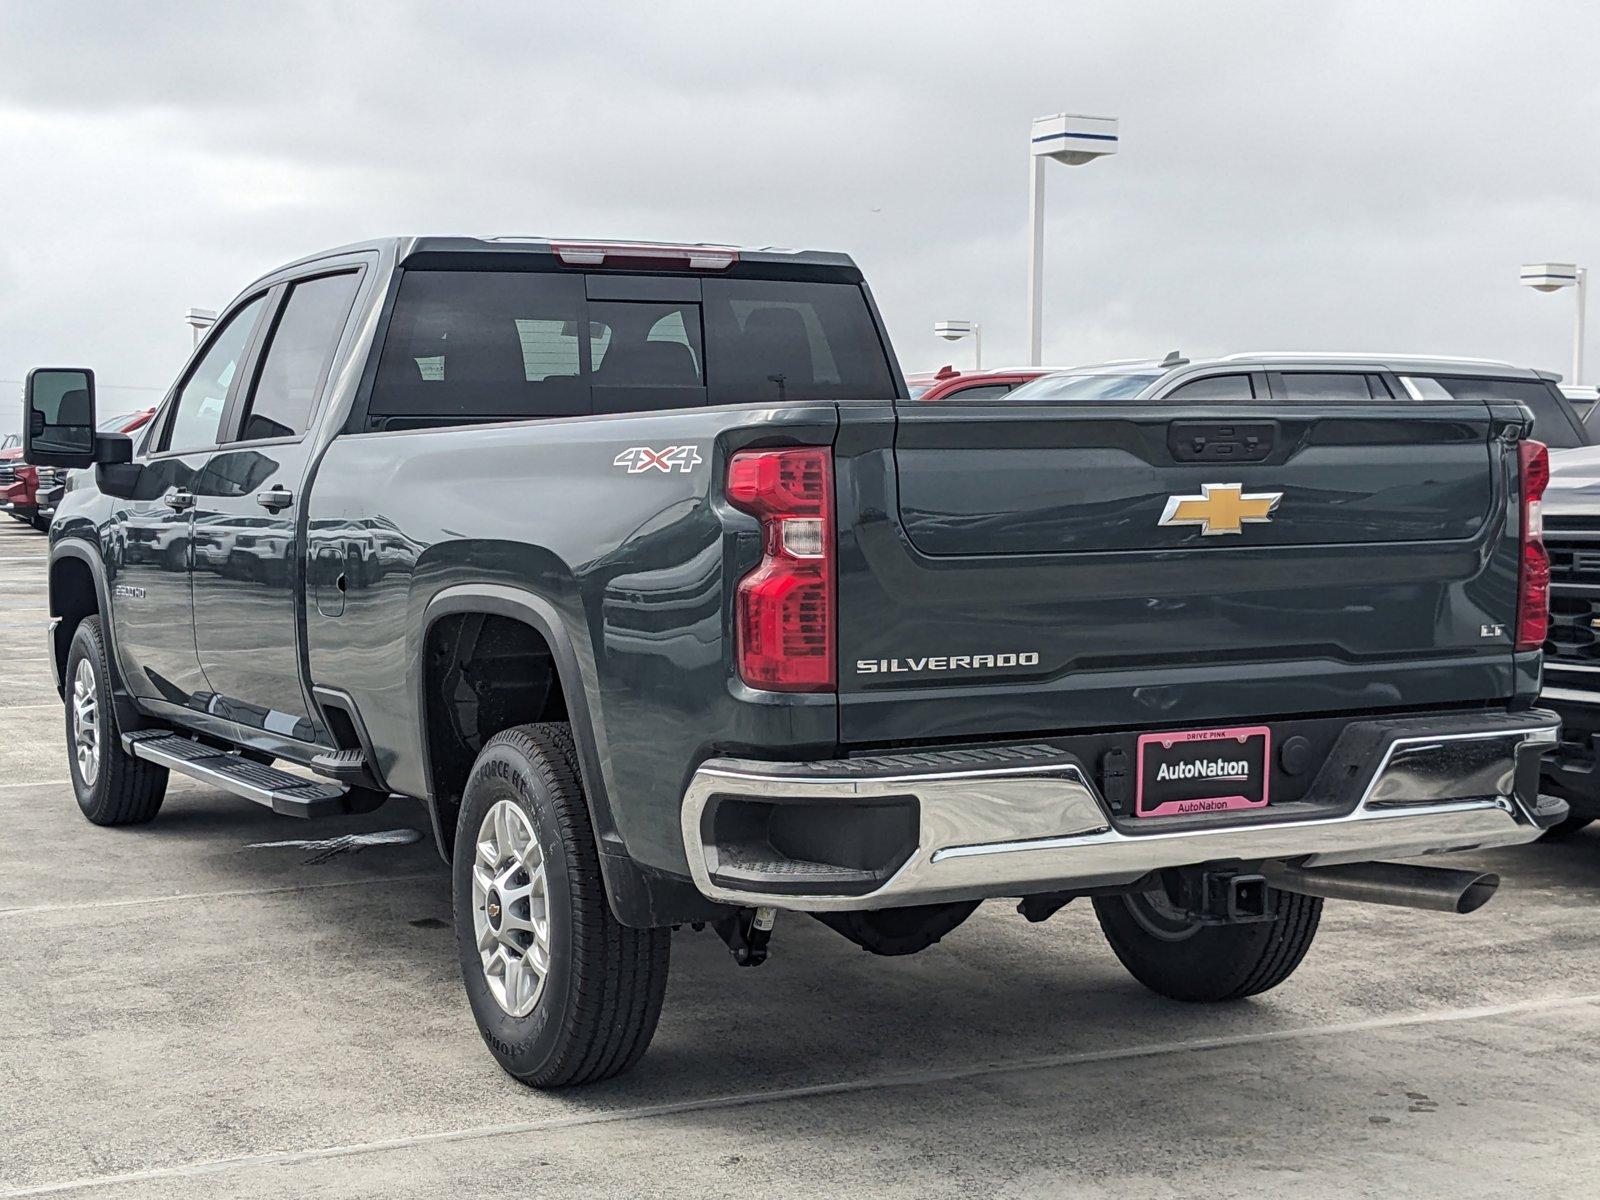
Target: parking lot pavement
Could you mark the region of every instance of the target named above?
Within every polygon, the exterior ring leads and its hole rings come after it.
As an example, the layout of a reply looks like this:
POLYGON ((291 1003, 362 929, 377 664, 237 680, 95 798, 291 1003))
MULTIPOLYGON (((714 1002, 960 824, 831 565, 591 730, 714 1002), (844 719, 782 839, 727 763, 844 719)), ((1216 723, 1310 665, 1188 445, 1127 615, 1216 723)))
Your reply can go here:
POLYGON ((61 715, 43 648, 44 538, 0 520, 0 1197, 52 1194, 122 1197, 794 1195, 1186 1196, 1195 1194, 1591 1196, 1600 1160, 1590 1121, 1600 1073, 1600 835, 1473 857, 1505 874, 1501 896, 1465 919, 1330 902, 1319 939, 1298 975, 1264 998, 1218 1009, 1184 1006, 1146 994, 1116 964, 1083 903, 1036 927, 994 902, 929 953, 903 960, 874 959, 804 917, 780 918, 769 964, 741 971, 712 934, 678 934, 666 1012, 653 1048, 633 1075, 584 1091, 541 1095, 509 1082, 482 1049, 457 980, 446 874, 426 841, 338 854, 261 843, 426 825, 419 807, 398 802, 365 817, 300 824, 191 783, 175 781, 160 818, 145 830, 95 830, 76 813, 63 759, 61 715))

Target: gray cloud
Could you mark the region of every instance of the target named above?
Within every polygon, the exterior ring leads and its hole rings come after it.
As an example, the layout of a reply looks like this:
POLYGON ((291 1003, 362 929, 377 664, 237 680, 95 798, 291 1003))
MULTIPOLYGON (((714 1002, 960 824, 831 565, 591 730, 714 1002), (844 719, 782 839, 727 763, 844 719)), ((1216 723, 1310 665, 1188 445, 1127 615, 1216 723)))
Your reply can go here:
POLYGON ((221 304, 253 275, 314 248, 395 232, 549 233, 719 240, 846 249, 866 268, 908 370, 967 356, 929 332, 941 316, 983 320, 991 362, 1022 357, 1026 125, 1033 115, 1065 108, 1121 116, 1124 147, 1111 161, 1049 172, 1046 347, 1051 361, 1255 347, 1364 348, 1493 355, 1565 370, 1571 298, 1538 296, 1515 283, 1520 261, 1549 258, 1600 263, 1600 169, 1592 152, 1600 110, 1600 12, 1568 3, 1160 4, 587 4, 562 7, 431 5, 270 4, 11 5, 0 45, 0 231, 0 380, 47 360, 92 363, 107 383, 164 387, 187 349, 184 307, 221 304))

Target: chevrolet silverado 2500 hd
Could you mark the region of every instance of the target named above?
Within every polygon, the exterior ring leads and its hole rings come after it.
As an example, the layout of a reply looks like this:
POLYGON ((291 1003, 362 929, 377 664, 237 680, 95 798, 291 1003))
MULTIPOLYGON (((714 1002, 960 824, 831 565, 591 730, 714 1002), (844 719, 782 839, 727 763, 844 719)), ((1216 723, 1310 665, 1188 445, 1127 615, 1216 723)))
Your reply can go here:
POLYGON ((1327 395, 1286 368, 1276 387, 1236 362, 1173 364, 1109 398, 910 402, 870 294, 849 258, 826 253, 520 239, 406 238, 317 254, 258 279, 225 310, 139 438, 94 433, 92 372, 40 369, 28 379, 29 460, 77 468, 50 534, 51 635, 77 803, 102 826, 150 821, 174 769, 295 816, 360 810, 398 795, 422 800, 452 871, 460 962, 471 1007, 491 1052, 514 1077, 542 1087, 596 1080, 626 1069, 645 1051, 663 1002, 672 927, 710 923, 744 964, 761 962, 779 912, 809 913, 870 951, 907 954, 937 942, 986 898, 1011 897, 1032 921, 1089 897, 1117 956, 1148 987, 1182 1000, 1227 1001, 1277 986, 1302 961, 1328 895, 1467 910, 1487 899, 1493 878, 1380 860, 1525 842, 1565 814, 1534 785, 1558 721, 1535 708, 1546 608, 1537 507, 1546 463, 1523 407, 1477 396, 1327 395))

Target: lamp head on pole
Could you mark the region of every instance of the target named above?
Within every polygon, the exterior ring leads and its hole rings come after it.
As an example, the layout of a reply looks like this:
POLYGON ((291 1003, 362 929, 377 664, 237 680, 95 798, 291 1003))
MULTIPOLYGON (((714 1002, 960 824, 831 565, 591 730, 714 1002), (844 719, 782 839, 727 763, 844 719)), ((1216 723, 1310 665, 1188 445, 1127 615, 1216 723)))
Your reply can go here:
POLYGON ((1118 147, 1118 122, 1116 118, 1098 117, 1063 113, 1035 118, 1031 130, 1031 153, 1036 157, 1046 157, 1067 165, 1082 165, 1095 159, 1115 153, 1118 147))
POLYGON ((1573 264, 1557 263, 1524 264, 1521 269, 1520 278, 1521 283, 1547 293, 1574 286, 1578 283, 1579 273, 1577 266, 1573 264))
POLYGON ((950 320, 936 322, 934 326, 935 335, 945 340, 956 341, 971 335, 974 330, 974 323, 969 321, 950 320))

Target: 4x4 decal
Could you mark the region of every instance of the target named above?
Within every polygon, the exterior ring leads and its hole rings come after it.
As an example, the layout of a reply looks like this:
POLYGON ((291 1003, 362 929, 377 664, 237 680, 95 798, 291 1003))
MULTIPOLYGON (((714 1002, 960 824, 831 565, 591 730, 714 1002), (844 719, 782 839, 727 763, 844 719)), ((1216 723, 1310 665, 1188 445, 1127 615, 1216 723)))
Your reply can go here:
POLYGON ((664 447, 659 449, 641 446, 631 447, 619 453, 612 462, 614 466, 626 468, 628 474, 638 474, 652 469, 668 473, 675 469, 687 474, 703 461, 694 445, 664 447))

